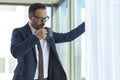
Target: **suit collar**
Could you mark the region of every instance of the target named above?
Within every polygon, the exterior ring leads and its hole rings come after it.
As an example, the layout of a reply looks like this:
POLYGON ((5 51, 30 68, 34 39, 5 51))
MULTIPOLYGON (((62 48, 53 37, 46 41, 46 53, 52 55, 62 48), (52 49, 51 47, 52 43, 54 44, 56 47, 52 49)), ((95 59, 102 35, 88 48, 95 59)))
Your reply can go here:
POLYGON ((25 30, 25 31, 27 35, 27 36, 31 36, 32 34, 32 32, 30 28, 29 23, 28 23, 24 26, 25 30))

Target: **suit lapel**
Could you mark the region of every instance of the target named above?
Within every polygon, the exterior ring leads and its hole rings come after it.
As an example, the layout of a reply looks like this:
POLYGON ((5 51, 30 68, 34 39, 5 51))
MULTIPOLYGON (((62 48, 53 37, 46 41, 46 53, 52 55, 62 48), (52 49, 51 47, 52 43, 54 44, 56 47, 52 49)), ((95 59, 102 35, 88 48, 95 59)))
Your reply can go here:
MULTIPOLYGON (((27 38, 31 36, 32 34, 32 32, 28 24, 28 22, 25 26, 25 33, 27 37, 27 38)), ((32 46, 33 53, 36 63, 37 63, 36 53, 35 44, 33 48, 32 46)))
POLYGON ((52 49, 53 53, 58 61, 59 62, 61 63, 58 55, 56 49, 54 41, 52 39, 54 38, 49 38, 51 39, 47 39, 48 42, 51 48, 49 49, 52 49))

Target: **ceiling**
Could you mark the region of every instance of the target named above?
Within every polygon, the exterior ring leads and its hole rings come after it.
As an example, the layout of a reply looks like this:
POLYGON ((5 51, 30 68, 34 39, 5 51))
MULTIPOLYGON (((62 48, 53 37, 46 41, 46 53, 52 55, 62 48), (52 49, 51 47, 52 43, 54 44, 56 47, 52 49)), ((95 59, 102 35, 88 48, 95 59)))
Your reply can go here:
POLYGON ((29 5, 30 4, 39 2, 44 4, 48 6, 57 6, 61 4, 64 0, 0 0, 0 4, 4 4, 17 5, 29 5))

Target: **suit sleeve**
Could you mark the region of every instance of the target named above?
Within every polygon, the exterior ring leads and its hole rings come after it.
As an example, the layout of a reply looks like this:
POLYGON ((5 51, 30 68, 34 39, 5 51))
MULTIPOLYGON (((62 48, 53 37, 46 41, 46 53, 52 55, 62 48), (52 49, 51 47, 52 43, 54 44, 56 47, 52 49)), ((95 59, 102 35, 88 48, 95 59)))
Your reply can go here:
POLYGON ((11 46, 11 51, 12 55, 16 58, 18 58, 22 56, 23 56, 28 53, 29 49, 31 49, 37 42, 38 41, 40 40, 34 35, 29 36, 31 37, 25 38, 25 34, 19 31, 18 29, 14 29, 12 33, 11 46))
POLYGON ((79 36, 83 33, 85 32, 85 22, 82 23, 74 29, 66 33, 54 33, 54 37, 55 43, 68 42, 73 40, 79 36))

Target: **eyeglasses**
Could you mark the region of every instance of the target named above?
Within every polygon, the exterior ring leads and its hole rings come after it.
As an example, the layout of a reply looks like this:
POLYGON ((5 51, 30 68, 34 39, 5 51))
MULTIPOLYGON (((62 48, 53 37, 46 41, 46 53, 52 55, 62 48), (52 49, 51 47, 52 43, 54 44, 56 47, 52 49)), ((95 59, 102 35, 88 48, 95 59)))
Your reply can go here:
POLYGON ((49 16, 48 16, 44 18, 45 17, 40 17, 33 15, 33 18, 34 16, 37 20, 38 18, 38 21, 45 21, 45 22, 49 20, 49 16))

